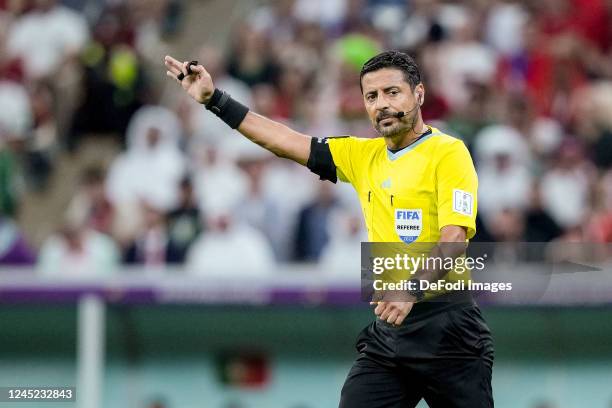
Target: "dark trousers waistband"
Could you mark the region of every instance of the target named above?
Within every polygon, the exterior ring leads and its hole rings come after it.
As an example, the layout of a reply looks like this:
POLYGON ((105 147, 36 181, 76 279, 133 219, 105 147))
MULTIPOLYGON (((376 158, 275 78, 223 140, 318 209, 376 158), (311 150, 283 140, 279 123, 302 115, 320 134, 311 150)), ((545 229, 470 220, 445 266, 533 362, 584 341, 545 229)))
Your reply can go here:
POLYGON ((454 291, 442 294, 434 298, 422 301, 415 304, 406 319, 409 320, 420 319, 449 309, 467 307, 476 305, 471 293, 468 291, 454 291))

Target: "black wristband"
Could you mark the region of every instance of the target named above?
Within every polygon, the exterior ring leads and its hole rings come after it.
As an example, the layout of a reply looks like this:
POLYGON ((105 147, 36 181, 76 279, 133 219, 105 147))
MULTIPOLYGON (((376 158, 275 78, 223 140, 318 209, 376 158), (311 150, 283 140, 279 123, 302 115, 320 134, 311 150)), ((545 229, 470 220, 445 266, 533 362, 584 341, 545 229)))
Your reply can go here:
POLYGON ((214 92, 209 101, 205 105, 206 109, 212 112, 232 128, 237 129, 246 116, 249 110, 246 106, 235 100, 227 93, 215 88, 214 92))

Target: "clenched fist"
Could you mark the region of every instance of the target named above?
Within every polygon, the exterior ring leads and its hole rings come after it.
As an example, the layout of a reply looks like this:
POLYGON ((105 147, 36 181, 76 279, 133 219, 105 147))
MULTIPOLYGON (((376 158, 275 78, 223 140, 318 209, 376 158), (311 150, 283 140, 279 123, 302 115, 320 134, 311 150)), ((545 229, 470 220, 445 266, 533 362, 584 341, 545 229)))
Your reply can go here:
POLYGON ((215 89, 210 75, 202 65, 194 65, 190 66, 190 74, 188 71, 189 62, 181 62, 170 56, 166 56, 164 60, 167 70, 166 74, 177 81, 183 88, 193 99, 202 104, 206 104, 212 96, 215 89), (177 79, 181 72, 184 76, 182 80, 177 79))

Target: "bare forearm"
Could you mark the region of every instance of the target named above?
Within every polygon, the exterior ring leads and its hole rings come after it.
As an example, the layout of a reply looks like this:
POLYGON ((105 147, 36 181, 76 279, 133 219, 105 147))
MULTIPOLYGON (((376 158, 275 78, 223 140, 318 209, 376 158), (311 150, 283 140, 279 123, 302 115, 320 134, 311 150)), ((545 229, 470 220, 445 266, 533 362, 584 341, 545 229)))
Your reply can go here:
POLYGON ((291 159, 303 165, 307 163, 310 153, 310 149, 311 137, 293 130, 286 126, 251 111, 246 116, 238 128, 238 131, 250 140, 275 154, 280 157, 291 159))
MULTIPOLYGON (((454 259, 464 254, 467 247, 466 236, 466 232, 463 227, 455 226, 447 226, 442 229, 440 238, 437 244, 432 250, 429 255, 430 258, 435 259, 443 259, 450 258, 454 259)), ((441 279, 450 271, 443 268, 433 268, 431 269, 424 269, 417 272, 416 277, 417 279, 424 280, 431 282, 441 279)))
POLYGON ((204 67, 196 62, 181 62, 170 56, 166 56, 164 60, 168 76, 174 79, 195 101, 206 106, 229 125, 239 131, 250 140, 279 156, 293 160, 303 165, 307 164, 310 153, 311 137, 295 131, 284 125, 271 120, 253 112, 249 112, 247 107, 232 99, 220 90, 215 90, 211 77, 204 67))

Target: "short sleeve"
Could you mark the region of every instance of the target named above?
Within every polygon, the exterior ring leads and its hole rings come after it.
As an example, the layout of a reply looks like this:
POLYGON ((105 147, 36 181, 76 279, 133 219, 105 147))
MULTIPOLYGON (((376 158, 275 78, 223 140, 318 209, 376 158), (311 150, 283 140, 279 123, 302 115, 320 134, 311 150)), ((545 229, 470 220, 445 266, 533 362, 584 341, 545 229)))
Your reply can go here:
POLYGON ((475 235, 476 229, 477 199, 478 179, 470 154, 463 142, 457 140, 449 146, 441 158, 436 170, 436 175, 438 210, 438 224, 440 229, 448 225, 454 225, 466 227, 467 231, 467 238, 470 239, 475 235))
POLYGON ((330 137, 325 139, 329 146, 333 159, 335 165, 338 178, 342 181, 354 184, 355 178, 355 172, 353 166, 353 162, 355 158, 355 148, 356 138, 349 136, 340 136, 338 137, 330 137))

